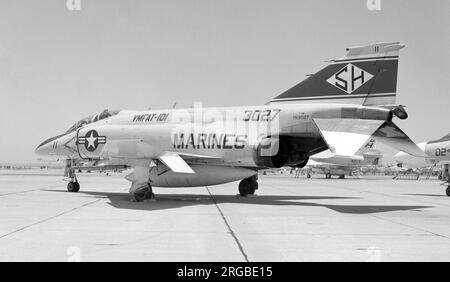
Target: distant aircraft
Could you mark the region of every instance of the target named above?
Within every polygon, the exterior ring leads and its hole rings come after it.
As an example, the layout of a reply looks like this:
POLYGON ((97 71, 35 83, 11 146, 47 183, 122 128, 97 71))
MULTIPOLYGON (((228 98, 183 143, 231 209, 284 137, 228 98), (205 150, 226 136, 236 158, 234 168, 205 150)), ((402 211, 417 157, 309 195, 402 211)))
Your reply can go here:
POLYGON ((397 80, 398 54, 403 45, 396 42, 347 48, 347 53, 344 57, 331 61, 329 65, 264 105, 220 108, 200 108, 133 111, 104 111, 81 120, 64 133, 46 140, 35 149, 37 154, 67 158, 68 191, 77 192, 80 188, 73 164, 79 160, 100 161, 104 164, 126 166, 135 169, 125 178, 131 181, 130 195, 133 200, 140 201, 154 197, 152 187, 190 187, 215 185, 240 180, 239 193, 243 196, 255 193, 258 188, 257 173, 259 169, 287 166, 300 168, 306 165, 310 157, 332 147, 337 155, 353 154, 371 136, 377 136, 398 149, 421 157, 423 153, 392 121, 394 115, 404 120, 407 116, 402 106, 395 104, 397 80))
POLYGON ((375 139, 371 138, 353 155, 338 155, 334 154, 329 150, 320 153, 310 157, 310 162, 308 162, 308 166, 307 177, 310 178, 312 173, 324 174, 327 179, 331 178, 334 175, 338 175, 340 179, 344 179, 346 175, 352 176, 357 171, 364 166, 369 166, 378 165, 382 156, 380 151, 373 148, 375 143, 375 139))
POLYGON ((443 137, 437 140, 430 141, 417 144, 417 146, 427 155, 423 157, 415 156, 401 151, 394 156, 394 158, 398 163, 402 167, 406 166, 410 168, 418 168, 429 167, 442 166, 443 168, 439 177, 446 181, 445 185, 447 186, 446 191, 447 196, 450 196, 450 181, 449 177, 450 157, 450 134, 448 134, 443 137))

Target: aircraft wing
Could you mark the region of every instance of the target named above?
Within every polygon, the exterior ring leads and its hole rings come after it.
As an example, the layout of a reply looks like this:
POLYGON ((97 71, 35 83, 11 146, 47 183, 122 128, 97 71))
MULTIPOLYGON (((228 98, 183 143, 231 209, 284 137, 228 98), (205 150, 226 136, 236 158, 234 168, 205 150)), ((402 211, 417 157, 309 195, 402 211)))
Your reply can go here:
POLYGON ((201 161, 206 162, 213 162, 218 158, 212 156, 197 154, 178 152, 171 152, 167 151, 161 156, 159 158, 164 164, 174 172, 187 173, 195 173, 189 165, 189 163, 201 161))
POLYGON ((141 139, 124 139, 122 140, 117 140, 109 141, 104 147, 100 155, 101 158, 130 159, 150 159, 154 154, 154 149, 149 144, 145 142, 141 139))
POLYGON ((124 159, 137 161, 140 160, 147 160, 158 159, 174 172, 183 173, 195 173, 186 161, 200 160, 209 161, 217 158, 211 156, 194 154, 173 152, 164 152, 162 155, 158 156, 158 151, 147 143, 140 139, 124 139, 126 140, 111 141, 102 149, 101 157, 107 159, 124 159))
MULTIPOLYGON (((156 157, 158 151, 149 144, 145 142, 141 139, 126 139, 120 140, 109 141, 102 150, 100 157, 107 159, 109 158, 118 159, 152 159, 156 157)), ((167 154, 176 154, 182 157, 187 160, 211 160, 216 159, 216 157, 205 155, 195 154, 180 152, 164 152, 167 154)))
POLYGON ((189 160, 211 160, 218 159, 217 157, 206 155, 196 154, 180 152, 173 152, 184 158, 182 159, 189 160))
POLYGON ((374 137, 383 143, 389 146, 412 155, 422 157, 426 156, 424 152, 400 129, 393 123, 380 120, 356 119, 320 119, 318 118, 314 120, 330 150, 333 154, 341 156, 349 156, 354 155, 369 138, 374 137))
POLYGON ((72 168, 76 170, 82 170, 99 171, 109 171, 121 169, 127 169, 127 165, 106 165, 92 166, 86 165, 88 166, 73 166, 72 168))
POLYGON ((192 169, 178 154, 170 152, 167 152, 158 158, 169 168, 174 172, 181 173, 188 173, 192 174, 196 172, 192 170, 192 169))

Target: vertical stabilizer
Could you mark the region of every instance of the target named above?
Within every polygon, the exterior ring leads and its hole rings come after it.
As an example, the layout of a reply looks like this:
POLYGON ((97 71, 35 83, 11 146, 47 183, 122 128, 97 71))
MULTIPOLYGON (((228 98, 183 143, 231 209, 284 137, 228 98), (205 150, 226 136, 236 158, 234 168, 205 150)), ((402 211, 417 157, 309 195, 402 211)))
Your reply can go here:
POLYGON ((405 46, 397 42, 380 43, 364 46, 352 47, 346 48, 347 54, 339 59, 331 60, 329 65, 285 92, 271 100, 270 103, 303 103, 307 102, 328 103, 337 103, 367 105, 391 105, 396 104, 397 78, 399 51, 405 46))

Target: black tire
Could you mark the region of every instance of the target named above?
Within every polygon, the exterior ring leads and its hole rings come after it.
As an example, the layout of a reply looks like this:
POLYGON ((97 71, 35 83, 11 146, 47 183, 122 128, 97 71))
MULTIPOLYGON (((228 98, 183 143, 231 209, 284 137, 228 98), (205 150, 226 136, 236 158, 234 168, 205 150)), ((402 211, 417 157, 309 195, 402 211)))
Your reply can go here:
POLYGON ((254 195, 256 191, 258 188, 257 189, 258 184, 256 183, 255 185, 255 182, 252 186, 251 190, 250 191, 249 195, 254 195))
POLYGON ((450 197, 450 186, 448 187, 447 187, 446 191, 446 195, 450 197))
POLYGON ((308 179, 312 177, 311 176, 310 174, 307 174, 307 177, 308 179))
POLYGON ((67 186, 68 193, 69 192, 78 192, 80 188, 80 186, 78 182, 69 182, 67 186))
POLYGON ((345 175, 341 175, 340 174, 339 179, 345 179, 345 175))
POLYGON ((326 174, 326 179, 331 179, 331 174, 329 173, 326 174))
POLYGON ((244 197, 250 194, 254 194, 255 192, 255 188, 252 184, 248 179, 243 179, 239 184, 239 191, 240 195, 244 197))
POLYGON ((258 186, 257 178, 255 179, 253 179, 252 183, 251 181, 252 186, 252 190, 253 189, 251 194, 253 195, 255 192, 255 191, 259 189, 259 184, 258 186))
POLYGON ((133 199, 137 202, 141 202, 145 200, 153 198, 152 197, 152 192, 150 186, 145 186, 135 190, 132 194, 133 199))

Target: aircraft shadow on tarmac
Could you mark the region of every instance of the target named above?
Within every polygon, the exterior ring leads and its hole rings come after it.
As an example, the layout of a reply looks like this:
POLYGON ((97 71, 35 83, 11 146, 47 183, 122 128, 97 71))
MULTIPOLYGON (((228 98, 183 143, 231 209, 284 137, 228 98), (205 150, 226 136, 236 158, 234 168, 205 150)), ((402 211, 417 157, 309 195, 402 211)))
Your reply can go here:
POLYGON ((444 198, 448 198, 448 196, 443 194, 404 194, 402 195, 416 196, 431 197, 437 197, 444 198))
MULTIPOLYGON (((199 195, 177 194, 156 194, 156 201, 131 202, 128 193, 117 193, 97 192, 81 191, 77 193, 99 198, 108 198, 110 202, 108 204, 116 208, 125 209, 150 211, 180 208, 187 206, 200 205, 210 205, 226 203, 279 206, 318 207, 322 207, 330 209, 340 213, 351 214, 366 214, 397 211, 420 211, 420 209, 431 208, 431 206, 389 205, 342 205, 324 204, 301 201, 320 200, 341 200, 362 199, 357 197, 316 196, 300 196, 260 195, 248 197, 242 197, 235 195, 217 195, 211 196, 207 194, 199 195)), ((68 193, 66 191, 58 190, 43 190, 41 191, 60 192, 68 193)))

